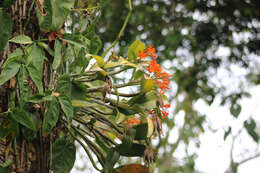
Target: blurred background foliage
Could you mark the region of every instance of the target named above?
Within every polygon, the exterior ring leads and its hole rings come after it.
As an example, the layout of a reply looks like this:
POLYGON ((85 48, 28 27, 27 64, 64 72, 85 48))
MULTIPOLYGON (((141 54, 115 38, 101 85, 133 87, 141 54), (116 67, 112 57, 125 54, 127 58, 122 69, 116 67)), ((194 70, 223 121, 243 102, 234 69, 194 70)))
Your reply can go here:
MULTIPOLYGON (((206 116, 193 106, 199 100, 204 100, 208 105, 212 104, 216 97, 221 98, 221 104, 230 107, 230 114, 235 119, 239 116, 242 106, 239 104, 241 99, 250 96, 247 86, 258 85, 260 82, 259 56, 260 44, 260 24, 259 20, 260 16, 260 1, 256 0, 133 0, 134 9, 129 23, 115 50, 120 55, 124 55, 128 46, 136 39, 140 39, 148 45, 151 44, 155 46, 158 51, 159 60, 169 72, 173 73, 172 80, 172 89, 169 95, 172 101, 172 107, 173 111, 165 121, 163 136, 161 140, 155 144, 159 150, 159 172, 196 172, 195 167, 195 163, 196 153, 189 153, 188 150, 190 143, 195 143, 198 148, 200 145, 199 135, 208 130, 213 130, 208 123, 206 116), (181 147, 186 155, 182 158, 178 158, 174 157, 175 150, 181 147), (168 143, 172 129, 176 130, 178 135, 174 143, 168 143), (217 76, 219 73, 227 75, 236 81, 228 82, 217 76), (176 117, 179 112, 184 112, 184 123, 178 123, 176 117), (238 73, 244 71, 246 73, 238 73)), ((108 0, 104 1, 99 1, 101 5, 101 15, 97 23, 96 30, 102 41, 103 47, 107 48, 116 37, 123 23, 128 12, 127 1, 117 0, 108 0)), ((259 139, 256 129, 256 122, 251 118, 243 122, 244 126, 243 130, 247 131, 249 136, 257 143, 259 139)), ((236 172, 240 162, 235 161, 231 157, 230 167, 229 171, 236 172)), ((232 127, 230 126, 223 135, 225 139, 232 133, 232 127)))

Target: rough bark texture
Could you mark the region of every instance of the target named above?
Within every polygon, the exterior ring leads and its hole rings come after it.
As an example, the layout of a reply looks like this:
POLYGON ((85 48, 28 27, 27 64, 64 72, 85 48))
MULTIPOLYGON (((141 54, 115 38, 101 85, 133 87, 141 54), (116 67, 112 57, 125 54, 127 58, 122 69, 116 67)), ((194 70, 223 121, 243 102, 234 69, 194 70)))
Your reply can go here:
MULTIPOLYGON (((10 134, 4 141, 0 139, 0 165, 4 166, 9 170, 14 172, 25 173, 35 173, 42 172, 48 173, 50 169, 50 136, 45 137, 41 137, 39 133, 37 135, 38 137, 32 141, 28 142, 23 135, 20 128, 19 132, 19 136, 12 140, 12 136, 10 134)), ((35 2, 30 14, 28 15, 30 7, 33 1, 34 0, 17 0, 13 6, 9 9, 5 9, 11 16, 13 20, 13 24, 12 37, 22 34, 28 35, 34 40, 38 39, 40 34, 42 36, 47 33, 41 33, 39 29, 35 12, 36 4, 35 2)), ((10 105, 10 94, 14 89, 14 87, 11 87, 11 80, 0 87, 0 112, 4 112, 7 111, 10 105)), ((19 47, 19 44, 9 43, 9 52, 4 51, 0 52, 0 71, 2 71, 1 65, 5 62, 7 58, 7 54, 12 52, 19 47)), ((34 94, 37 92, 35 85, 31 79, 28 79, 28 83, 30 87, 32 94, 34 94)), ((44 109, 45 108, 41 107, 41 118, 43 117, 44 109)), ((19 105, 19 98, 16 98, 16 102, 15 104, 19 105)), ((48 64, 46 64, 44 70, 47 71, 48 64)), ((0 117, 0 124, 3 120, 3 117, 0 117)), ((17 81, 14 77, 13 82, 17 81)))

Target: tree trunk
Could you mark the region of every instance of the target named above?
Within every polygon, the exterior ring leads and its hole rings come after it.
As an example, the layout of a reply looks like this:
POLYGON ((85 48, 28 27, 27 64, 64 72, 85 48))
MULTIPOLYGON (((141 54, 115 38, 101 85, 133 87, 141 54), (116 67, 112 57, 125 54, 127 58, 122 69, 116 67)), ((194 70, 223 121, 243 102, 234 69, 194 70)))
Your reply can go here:
MULTIPOLYGON (((0 140, 0 173, 1 171, 1 167, 13 172, 28 173, 26 172, 35 173, 41 172, 48 173, 50 169, 51 165, 50 156, 50 149, 51 137, 47 136, 43 137, 38 131, 36 138, 30 141, 27 140, 22 132, 20 125, 19 128, 19 133, 15 138, 11 132, 4 140, 0 140)), ((9 13, 13 21, 12 37, 23 34, 29 36, 34 40, 38 40, 39 36, 45 37, 46 33, 41 32, 39 28, 35 11, 37 1, 29 0, 18 0, 9 8, 4 8, 5 12, 9 13)), ((17 80, 14 76, 10 81, 5 83, 4 85, 0 86, 0 112, 5 112, 9 109, 11 104, 14 104, 15 108, 19 106, 19 89, 16 90, 14 86, 17 85, 17 80), (11 99, 12 95, 15 95, 15 103, 11 103, 11 99)), ((2 66, 7 59, 7 55, 11 53, 19 47, 25 50, 21 45, 13 43, 8 43, 8 51, 0 51, 1 64, 0 65, 0 71, 2 71, 2 66)), ((32 80, 28 77, 27 82, 30 87, 31 96, 32 95, 38 92, 36 87, 32 80)), ((40 114, 41 119, 43 118, 44 108, 41 104, 38 111, 40 114)), ((48 64, 45 61, 44 71, 47 71, 48 64)), ((4 117, 0 117, 0 126, 4 121, 4 117)), ((31 110, 27 110, 30 112, 31 110)))

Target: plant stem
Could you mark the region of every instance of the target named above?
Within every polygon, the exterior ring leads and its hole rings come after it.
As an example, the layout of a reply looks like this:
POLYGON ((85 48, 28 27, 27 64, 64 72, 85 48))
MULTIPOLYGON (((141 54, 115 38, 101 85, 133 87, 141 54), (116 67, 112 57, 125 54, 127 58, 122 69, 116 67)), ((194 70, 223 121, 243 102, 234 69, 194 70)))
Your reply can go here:
POLYGON ((72 137, 81 145, 87 154, 93 166, 97 171, 102 172, 102 170, 98 168, 94 160, 91 155, 92 154, 88 151, 87 147, 82 143, 84 142, 82 142, 76 137, 68 126, 67 127, 67 128, 72 137))
POLYGON ((121 29, 117 37, 108 49, 106 50, 105 51, 102 55, 103 59, 105 57, 110 50, 112 48, 116 45, 123 33, 125 29, 130 17, 131 17, 132 11, 132 4, 131 0, 129 0, 129 11, 127 16, 121 29))

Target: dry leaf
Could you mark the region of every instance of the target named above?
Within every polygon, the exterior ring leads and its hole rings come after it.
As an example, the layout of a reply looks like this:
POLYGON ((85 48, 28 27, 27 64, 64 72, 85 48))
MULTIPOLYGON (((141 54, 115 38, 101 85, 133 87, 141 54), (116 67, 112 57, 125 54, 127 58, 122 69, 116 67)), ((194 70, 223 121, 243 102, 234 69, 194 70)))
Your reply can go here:
POLYGON ((17 78, 13 77, 10 79, 9 88, 14 88, 16 83, 16 79, 17 78))
POLYGON ((120 169, 118 173, 149 173, 149 168, 143 165, 139 164, 131 164, 127 165, 120 169))

